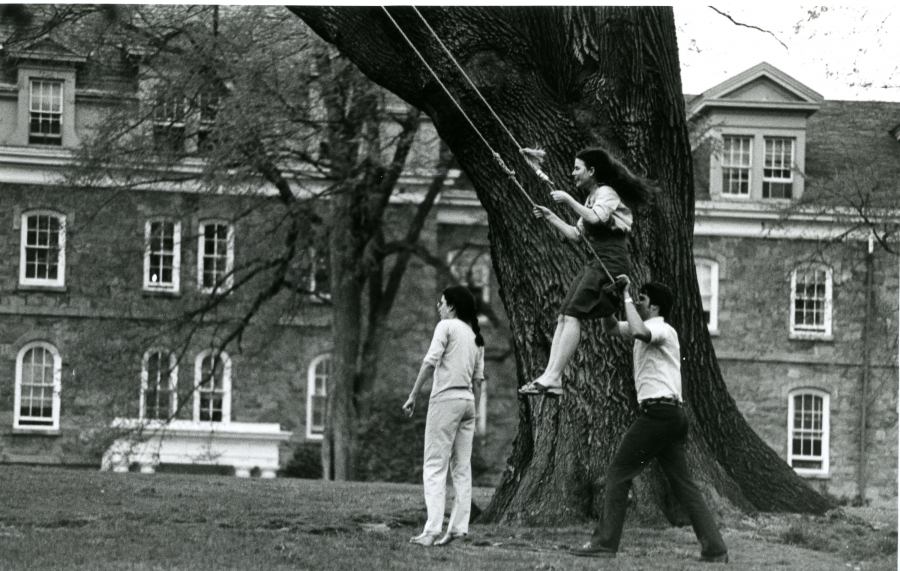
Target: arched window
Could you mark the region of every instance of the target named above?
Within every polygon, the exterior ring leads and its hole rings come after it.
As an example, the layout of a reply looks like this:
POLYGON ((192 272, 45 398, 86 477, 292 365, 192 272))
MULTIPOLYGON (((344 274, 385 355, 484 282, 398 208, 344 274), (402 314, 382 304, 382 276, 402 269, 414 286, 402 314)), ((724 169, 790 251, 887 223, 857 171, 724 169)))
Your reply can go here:
POLYGON ((697 259, 695 263, 698 283, 701 296, 704 318, 710 333, 716 333, 718 328, 718 294, 719 266, 717 262, 711 260, 701 259, 697 259))
POLYGON ((140 403, 140 418, 148 420, 167 420, 172 418, 177 408, 177 362, 174 354, 162 349, 151 349, 144 354, 142 363, 140 403))
POLYGON ((20 276, 20 284, 25 285, 50 286, 65 286, 66 216, 52 211, 40 210, 23 213, 21 219, 20 276))
POLYGON ((829 470, 830 404, 830 395, 823 391, 812 389, 799 389, 789 393, 788 412, 788 462, 798 474, 827 474, 829 470))
POLYGON ((323 438, 326 417, 327 385, 331 368, 331 357, 329 353, 314 358, 308 370, 306 418, 306 439, 317 440, 323 438))
POLYGON ((60 418, 61 362, 60 352, 52 345, 43 341, 26 344, 19 352, 16 361, 16 370, 14 404, 14 428, 21 428, 45 430, 58 430, 60 418))
POLYGON ((790 332, 792 336, 810 338, 830 338, 832 333, 832 269, 821 265, 808 265, 795 269, 792 274, 791 289, 791 307, 790 332))
POLYGON ((194 410, 193 421, 230 422, 231 402, 231 381, 232 367, 230 358, 224 351, 217 354, 210 350, 200 352, 195 361, 194 410))

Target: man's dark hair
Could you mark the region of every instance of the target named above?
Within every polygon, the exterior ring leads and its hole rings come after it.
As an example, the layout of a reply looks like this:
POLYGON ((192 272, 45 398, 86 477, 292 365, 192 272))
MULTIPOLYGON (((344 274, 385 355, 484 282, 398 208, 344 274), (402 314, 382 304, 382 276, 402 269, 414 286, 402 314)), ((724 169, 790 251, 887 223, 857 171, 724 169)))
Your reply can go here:
POLYGON ((671 288, 664 284, 659 282, 650 282, 643 285, 640 291, 649 297, 649 304, 659 306, 659 315, 667 321, 674 303, 674 294, 671 288))

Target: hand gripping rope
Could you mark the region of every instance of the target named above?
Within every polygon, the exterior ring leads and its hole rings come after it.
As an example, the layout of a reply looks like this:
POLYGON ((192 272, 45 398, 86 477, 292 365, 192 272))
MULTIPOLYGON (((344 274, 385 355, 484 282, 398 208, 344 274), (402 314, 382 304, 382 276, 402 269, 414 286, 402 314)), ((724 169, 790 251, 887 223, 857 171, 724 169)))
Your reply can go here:
MULTIPOLYGON (((471 79, 417 8, 413 5, 412 8, 435 39, 498 123, 506 133, 538 177, 542 181, 552 189, 553 183, 540 167, 541 162, 546 153, 539 149, 523 148, 482 95, 471 79)), ((517 179, 515 172, 506 166, 499 153, 495 151, 466 113, 437 74, 388 11, 386 7, 382 6, 384 12, 407 43, 453 103, 476 134, 488 149, 497 163, 534 209, 537 205, 517 179)), ((582 232, 582 239, 596 259, 612 284, 616 282, 582 232)))

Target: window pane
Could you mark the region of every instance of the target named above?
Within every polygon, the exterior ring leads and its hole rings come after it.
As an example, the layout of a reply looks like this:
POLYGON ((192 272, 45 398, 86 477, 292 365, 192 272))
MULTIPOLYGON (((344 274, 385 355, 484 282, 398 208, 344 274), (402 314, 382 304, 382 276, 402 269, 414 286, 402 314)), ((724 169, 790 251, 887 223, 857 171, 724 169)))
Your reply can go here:
POLYGON ((223 285, 229 271, 228 264, 228 225, 224 224, 211 223, 203 226, 202 231, 202 283, 204 288, 208 289, 223 285))
POLYGON ((723 180, 722 193, 736 195, 749 195, 752 148, 752 139, 748 137, 725 136, 723 140, 722 164, 723 180))
POLYGON ((828 276, 826 271, 821 269, 799 270, 796 273, 795 283, 794 320, 796 329, 810 331, 825 331, 825 315, 827 300, 827 282, 828 276))
POLYGON ((44 419, 51 419, 52 424, 53 412, 54 368, 54 361, 53 354, 48 350, 42 347, 35 347, 25 352, 22 358, 22 365, 20 411, 20 417, 44 419))
POLYGON ((62 82, 45 80, 31 80, 30 106, 29 144, 61 145, 62 99, 62 82))
POLYGON ((58 280, 58 259, 60 251, 60 242, 61 226, 59 217, 47 214, 35 214, 27 217, 26 222, 25 249, 25 277, 30 279, 49 280, 58 280))

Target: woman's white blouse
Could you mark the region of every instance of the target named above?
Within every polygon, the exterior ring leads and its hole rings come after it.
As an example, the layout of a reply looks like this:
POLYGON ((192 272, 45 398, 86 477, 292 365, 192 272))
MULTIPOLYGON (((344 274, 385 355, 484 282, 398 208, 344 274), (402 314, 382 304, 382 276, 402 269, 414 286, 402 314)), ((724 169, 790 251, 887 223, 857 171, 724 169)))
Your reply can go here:
POLYGON ((475 344, 475 335, 470 326, 457 318, 442 320, 437 324, 431 344, 423 362, 435 367, 430 402, 437 402, 456 399, 474 400, 472 385, 473 379, 484 379, 484 349, 475 344))

